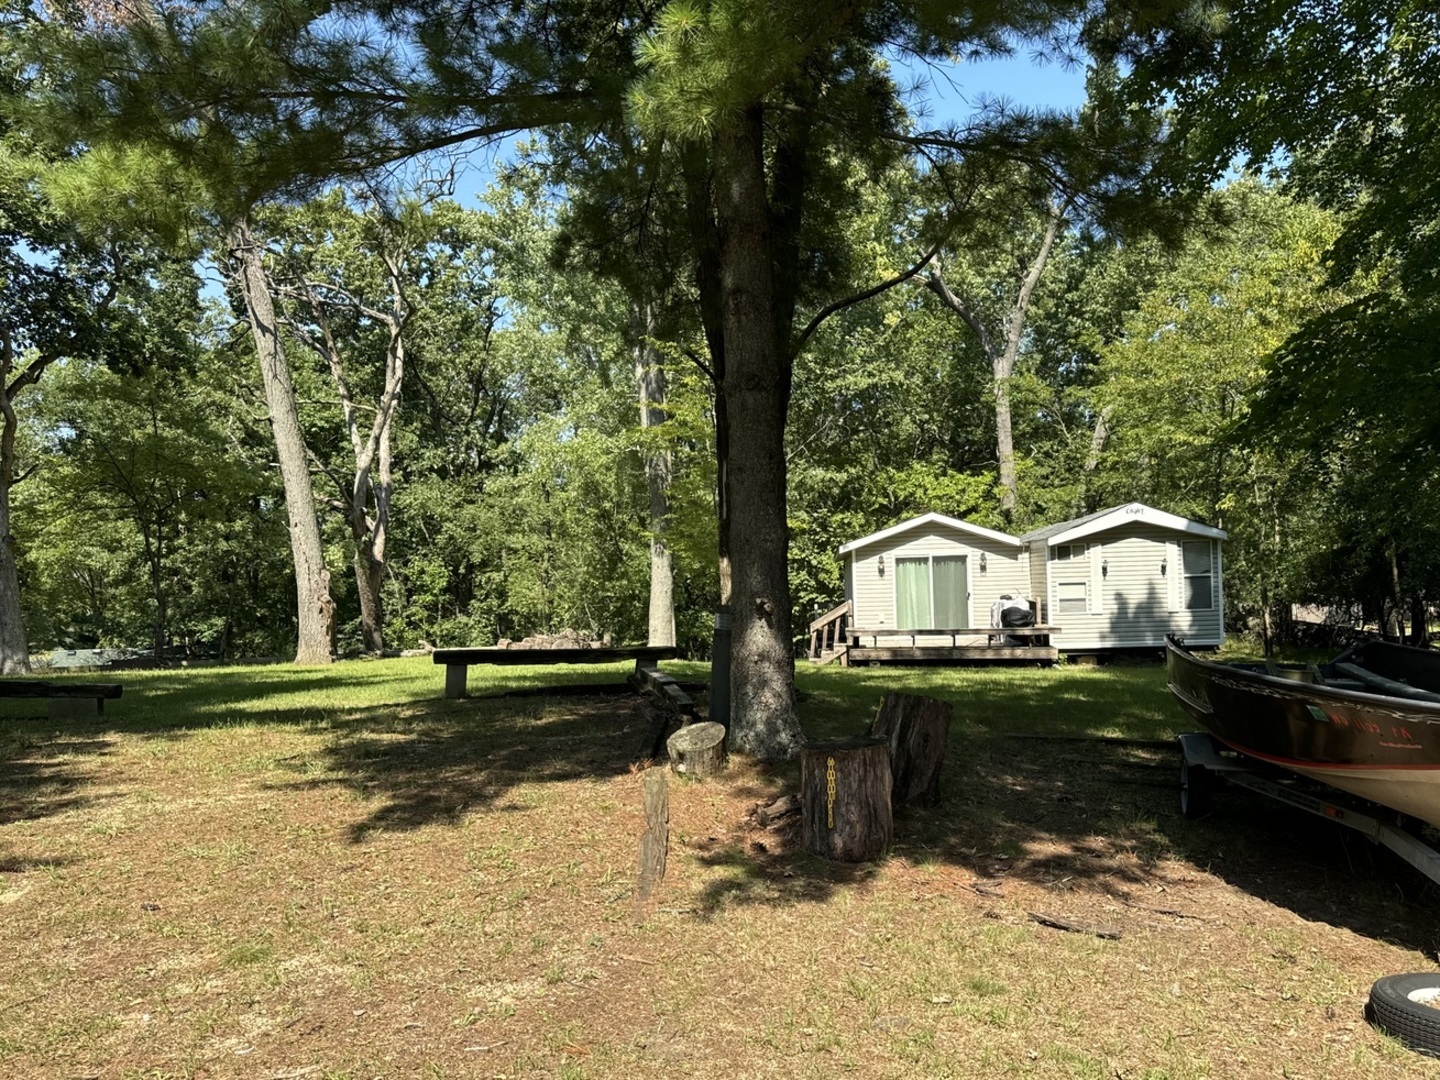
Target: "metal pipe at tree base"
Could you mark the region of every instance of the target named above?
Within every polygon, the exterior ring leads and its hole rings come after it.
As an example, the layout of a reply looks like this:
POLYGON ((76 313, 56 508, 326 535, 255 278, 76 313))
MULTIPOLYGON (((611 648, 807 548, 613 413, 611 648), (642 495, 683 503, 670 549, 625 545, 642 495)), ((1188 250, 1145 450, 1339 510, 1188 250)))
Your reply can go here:
POLYGON ((725 725, 728 732, 730 724, 730 712, 731 690, 730 682, 731 664, 731 615, 729 607, 722 605, 715 614, 713 635, 708 720, 725 725))

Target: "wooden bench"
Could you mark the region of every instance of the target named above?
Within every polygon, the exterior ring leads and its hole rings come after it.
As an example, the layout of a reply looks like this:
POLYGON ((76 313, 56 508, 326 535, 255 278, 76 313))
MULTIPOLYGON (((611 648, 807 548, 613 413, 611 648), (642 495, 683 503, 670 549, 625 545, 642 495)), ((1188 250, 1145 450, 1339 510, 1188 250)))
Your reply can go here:
POLYGON ((0 680, 0 698, 36 698, 49 700, 49 717, 58 719, 104 715, 104 702, 108 699, 118 699, 122 693, 122 684, 84 683, 66 681, 54 682, 36 679, 17 679, 13 680, 0 680))
MULTIPOLYGON (((1059 632, 1060 628, 1055 626, 1042 625, 1026 627, 939 628, 923 629, 898 629, 891 627, 851 627, 846 634, 855 646, 860 646, 860 637, 871 637, 872 646, 878 646, 878 637, 909 637, 913 648, 918 637, 951 637, 951 648, 956 647, 958 637, 1010 637, 1040 639, 1048 639, 1050 635, 1059 632)), ((1048 640, 1035 640, 1033 644, 1048 644, 1048 640)))
POLYGON ((662 660, 673 659, 679 654, 675 647, 632 646, 624 647, 534 649, 482 647, 437 649, 432 655, 434 664, 446 666, 444 698, 465 698, 469 666, 474 664, 544 666, 558 664, 605 664, 633 660, 637 674, 662 660))

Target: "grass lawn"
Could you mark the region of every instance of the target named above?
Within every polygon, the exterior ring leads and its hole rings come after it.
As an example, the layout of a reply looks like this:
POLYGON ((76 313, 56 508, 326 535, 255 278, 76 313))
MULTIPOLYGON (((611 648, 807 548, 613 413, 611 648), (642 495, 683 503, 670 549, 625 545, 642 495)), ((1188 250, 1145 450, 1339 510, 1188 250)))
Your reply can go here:
MULTIPOLYGON (((751 812, 797 784, 796 770, 736 761, 718 781, 671 781, 671 866, 655 902, 640 909, 632 896, 637 842, 643 828, 637 760, 650 732, 645 708, 628 694, 440 700, 443 672, 425 659, 346 663, 324 670, 266 667, 125 673, 125 695, 99 721, 50 722, 41 702, 0 702, 0 1078, 329 1078, 930 1077, 1119 1080, 1440 1076, 1440 1068, 1374 1033, 1360 1015, 1370 983, 1382 975, 1433 968, 1440 939, 1436 891, 1390 859, 1326 824, 1230 789, 1209 820, 1187 823, 1176 813, 1176 755, 1164 746, 1015 736, 1060 735, 1166 739, 1181 728, 1158 666, 1033 669, 800 669, 803 720, 813 737, 860 731, 890 688, 955 702, 943 807, 898 818, 893 856, 874 867, 833 866, 800 854, 793 819, 765 829, 751 812), (1046 927, 1035 914, 1119 930, 1117 941, 1046 927)), ((624 676, 615 668, 472 671, 471 694, 624 676)), ((702 665, 668 664, 679 679, 703 679, 702 665)))

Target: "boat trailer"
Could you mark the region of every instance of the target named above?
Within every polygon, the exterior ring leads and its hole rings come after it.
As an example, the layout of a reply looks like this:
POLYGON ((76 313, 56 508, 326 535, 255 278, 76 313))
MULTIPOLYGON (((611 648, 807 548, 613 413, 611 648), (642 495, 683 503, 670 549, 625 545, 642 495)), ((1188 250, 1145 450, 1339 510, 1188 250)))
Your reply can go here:
MULTIPOLYGON (((1182 816, 1193 819, 1209 814, 1216 777, 1286 804, 1333 821, 1356 831, 1371 841, 1389 849, 1433 882, 1440 884, 1440 853, 1404 829, 1350 806, 1319 797, 1261 772, 1260 763, 1224 746, 1208 733, 1188 733, 1177 736, 1181 751, 1180 803, 1182 816)), ((1375 811, 1394 813, 1374 804, 1369 804, 1375 811)))

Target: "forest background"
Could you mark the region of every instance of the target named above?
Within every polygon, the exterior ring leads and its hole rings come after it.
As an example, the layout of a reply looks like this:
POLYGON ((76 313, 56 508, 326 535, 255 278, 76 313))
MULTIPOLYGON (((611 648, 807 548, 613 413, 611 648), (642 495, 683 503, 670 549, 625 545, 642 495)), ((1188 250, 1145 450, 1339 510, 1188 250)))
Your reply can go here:
MULTIPOLYGON (((96 42, 136 49, 150 24, 199 49, 206 6, 148 17, 22 5, 7 11, 5 144, 0 158, 5 428, 0 453, 0 504, 26 651, 104 645, 218 656, 294 655, 297 636, 295 513, 277 461, 275 379, 291 383, 340 655, 423 645, 481 644, 569 627, 621 641, 674 639, 689 656, 707 655, 718 597, 716 375, 695 264, 666 187, 686 182, 646 155, 647 100, 637 95, 624 124, 589 138, 538 123, 475 199, 456 199, 476 173, 439 149, 244 198, 242 226, 164 155, 129 157, 73 87, 107 84, 96 42), (257 295, 270 305, 278 370, 260 338, 257 295)), ((1246 8, 1181 62, 1091 67, 1087 105, 1067 113, 980 99, 966 129, 1026 133, 1036 151, 995 153, 999 138, 956 151, 957 126, 930 128, 920 110, 889 119, 915 146, 868 157, 834 143, 796 245, 807 276, 844 299, 803 309, 784 426, 791 625, 798 628, 841 598, 839 544, 928 510, 1015 533, 1134 499, 1227 528, 1226 626, 1281 636, 1294 602, 1338 606, 1421 641, 1440 582, 1440 515, 1433 510, 1435 183, 1421 164, 1435 154, 1436 17, 1411 4, 1369 4, 1311 11, 1333 45, 1292 22, 1279 40, 1246 8), (1144 100, 1144 139, 1103 163, 1074 150, 1081 134, 1144 100), (1372 66, 1350 70, 1344 41, 1381 42, 1372 66), (1332 65, 1323 109, 1312 94, 1318 61, 1332 65), (1252 55, 1262 41, 1288 52, 1281 70, 1252 55), (1267 105, 1245 97, 1265 70, 1267 105)), ((897 57, 875 53, 861 68, 899 102, 920 101, 897 57)), ((974 43, 969 58, 1008 53, 1034 39, 1029 29, 974 43)), ((657 54, 674 28, 659 18, 647 47, 657 54)))

